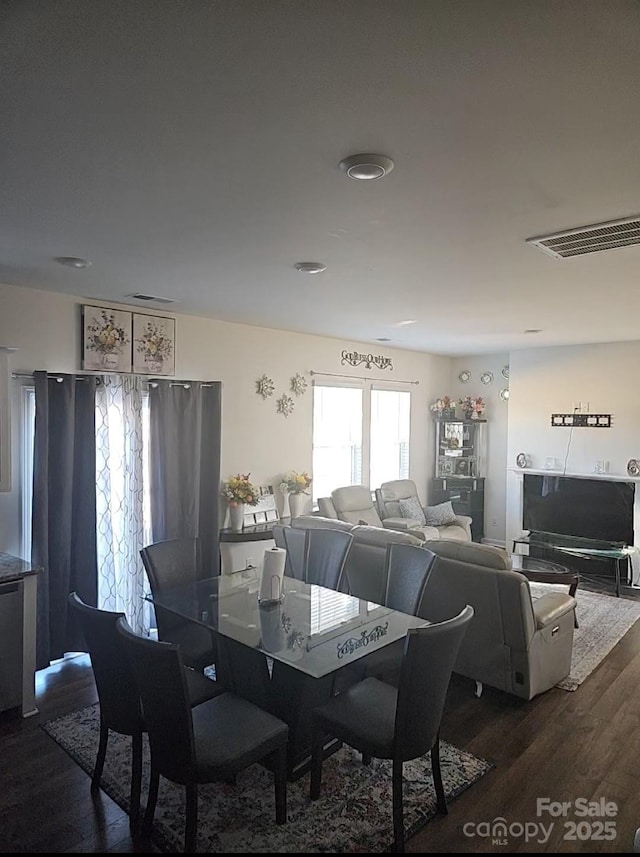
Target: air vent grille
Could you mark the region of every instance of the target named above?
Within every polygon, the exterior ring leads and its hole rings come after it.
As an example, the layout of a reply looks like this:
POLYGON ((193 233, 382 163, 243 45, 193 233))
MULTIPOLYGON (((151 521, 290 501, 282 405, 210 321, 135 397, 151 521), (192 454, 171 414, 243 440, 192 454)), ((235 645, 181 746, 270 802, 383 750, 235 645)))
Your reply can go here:
POLYGON ((170 304, 177 303, 177 300, 163 297, 156 296, 140 293, 136 293, 125 296, 127 297, 138 300, 150 302, 154 302, 164 304, 170 304))
POLYGON ((527 242, 537 247, 544 252, 557 258, 567 258, 605 250, 609 250, 627 246, 640 245, 640 215, 632 218, 587 226, 550 235, 527 239, 527 242))

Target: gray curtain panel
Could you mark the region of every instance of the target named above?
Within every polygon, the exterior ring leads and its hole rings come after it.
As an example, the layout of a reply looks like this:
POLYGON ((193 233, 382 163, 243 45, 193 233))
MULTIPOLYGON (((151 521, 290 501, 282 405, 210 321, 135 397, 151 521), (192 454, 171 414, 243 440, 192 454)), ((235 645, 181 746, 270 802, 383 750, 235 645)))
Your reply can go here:
POLYGON ((152 534, 154 542, 177 538, 197 537, 199 541, 203 578, 219 574, 221 407, 221 382, 176 382, 163 379, 151 382, 149 392, 150 432, 150 474, 152 534))
POLYGON ((69 651, 82 651, 84 647, 81 636, 67 609, 67 595, 75 589, 85 602, 96 606, 97 589, 95 486, 95 399, 96 379, 91 376, 59 375, 49 378, 46 372, 34 372, 36 408, 35 427, 32 526, 32 562, 45 570, 38 580, 37 669, 43 668, 69 651))

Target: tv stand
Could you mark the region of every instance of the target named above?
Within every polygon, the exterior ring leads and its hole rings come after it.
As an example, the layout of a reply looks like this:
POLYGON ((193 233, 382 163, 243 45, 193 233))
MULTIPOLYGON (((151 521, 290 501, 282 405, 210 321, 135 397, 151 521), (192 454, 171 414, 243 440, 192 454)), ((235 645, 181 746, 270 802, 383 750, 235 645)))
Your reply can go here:
POLYGON ((513 553, 517 552, 517 545, 529 546, 529 556, 534 556, 551 559, 558 554, 564 558, 564 562, 569 566, 571 559, 583 561, 579 568, 584 569, 584 561, 589 562, 600 559, 614 562, 616 594, 619 598, 622 575, 621 563, 625 562, 625 585, 630 585, 628 570, 628 561, 633 549, 622 542, 591 539, 539 531, 532 531, 513 540, 513 553))

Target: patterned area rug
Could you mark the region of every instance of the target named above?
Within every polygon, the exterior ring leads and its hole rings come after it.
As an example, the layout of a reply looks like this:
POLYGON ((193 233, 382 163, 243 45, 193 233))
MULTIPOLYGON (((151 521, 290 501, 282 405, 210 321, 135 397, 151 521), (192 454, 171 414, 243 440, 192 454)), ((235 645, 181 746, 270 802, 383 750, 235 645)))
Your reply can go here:
MULTIPOLYGON (((272 775, 260 766, 254 765, 238 776, 236 785, 215 784, 199 787, 198 852, 274 852, 381 852, 389 850, 392 842, 391 771, 389 762, 374 759, 370 766, 362 766, 360 755, 346 746, 324 762, 321 799, 311 803, 308 796, 309 780, 308 775, 288 785, 288 822, 282 826, 276 826, 272 775)), ((92 771, 97 751, 99 731, 99 709, 98 704, 46 723, 42 727, 88 774, 92 771)), ((416 832, 435 815, 435 795, 428 756, 405 764, 404 785, 405 827, 407 836, 416 832)), ((176 852, 183 850, 184 824, 184 789, 162 779, 155 817, 153 839, 163 851, 176 852)), ((493 765, 442 741, 441 762, 444 787, 448 800, 454 798, 489 771, 493 765)), ((127 811, 130 782, 130 741, 128 737, 112 734, 109 741, 102 784, 105 792, 127 811)), ((147 781, 143 779, 143 807, 146 802, 147 781)), ((149 768, 146 740, 144 772, 149 768)))
MULTIPOLYGON (((560 682, 557 687, 574 692, 596 668, 640 617, 640 601, 591 592, 578 588, 576 595, 579 628, 575 629, 571 671, 569 676, 560 682)), ((530 587, 534 600, 551 591, 567 591, 567 587, 531 582, 530 587)))

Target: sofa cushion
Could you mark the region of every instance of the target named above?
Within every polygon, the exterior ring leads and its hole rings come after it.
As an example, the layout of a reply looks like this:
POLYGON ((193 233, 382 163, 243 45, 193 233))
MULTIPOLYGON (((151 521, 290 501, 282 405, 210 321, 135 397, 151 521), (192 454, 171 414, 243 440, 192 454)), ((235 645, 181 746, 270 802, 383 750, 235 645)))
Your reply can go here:
POLYGON ((338 530, 348 532, 352 532, 353 525, 335 518, 313 515, 299 516, 292 520, 291 525, 294 528, 304 529, 317 528, 322 528, 338 530))
POLYGON ((427 506, 424 511, 426 520, 425 523, 430 526, 434 526, 438 527, 453 523, 456 523, 457 517, 453 509, 451 501, 447 501, 434 506, 427 506))
POLYGON ((399 504, 402 518, 416 519, 418 526, 423 526, 427 524, 424 511, 417 496, 411 497, 399 500, 399 504))
POLYGON ((494 546, 465 541, 455 541, 444 538, 433 542, 427 541, 425 546, 441 557, 499 570, 511 570, 511 563, 508 555, 505 550, 494 546))
POLYGON ((398 542, 420 546, 424 544, 422 540, 408 532, 403 532, 372 526, 365 526, 357 525, 351 530, 354 540, 371 545, 378 545, 384 547, 389 544, 398 542))

